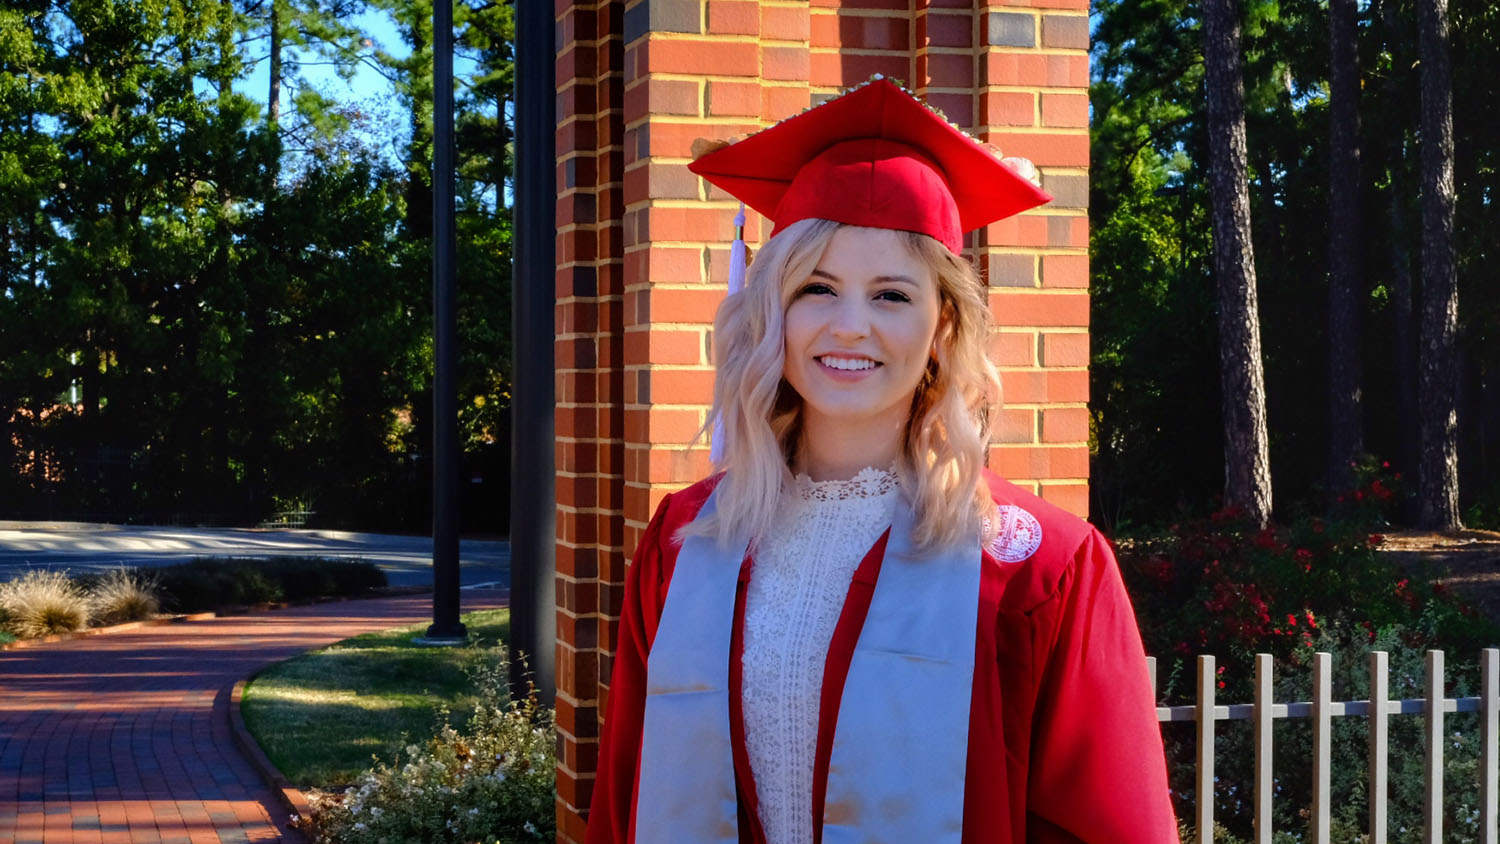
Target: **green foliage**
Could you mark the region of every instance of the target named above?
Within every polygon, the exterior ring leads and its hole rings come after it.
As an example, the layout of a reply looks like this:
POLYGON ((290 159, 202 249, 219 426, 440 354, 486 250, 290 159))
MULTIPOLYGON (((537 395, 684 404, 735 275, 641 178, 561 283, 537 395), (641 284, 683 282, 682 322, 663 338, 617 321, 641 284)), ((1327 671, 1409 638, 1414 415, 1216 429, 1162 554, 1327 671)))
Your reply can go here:
POLYGON ((469 632, 465 647, 435 648, 414 641, 425 633, 426 624, 361 635, 265 668, 246 686, 243 709, 246 725, 272 761, 294 783, 330 789, 351 784, 370 766, 372 758, 391 759, 408 744, 408 737, 432 735, 435 723, 450 723, 446 712, 468 712, 479 699, 472 667, 504 659, 510 611, 502 609, 465 613, 461 619, 469 632))
POLYGON ((482 690, 465 730, 442 724, 436 736, 423 744, 411 744, 390 764, 379 764, 341 795, 316 795, 312 817, 304 820, 317 842, 355 844, 395 841, 443 844, 481 841, 512 842, 549 841, 555 839, 555 734, 552 713, 534 699, 511 700, 506 693, 506 668, 503 662, 480 670, 476 677, 482 690))
POLYGON ((1473 528, 1500 531, 1500 482, 1495 482, 1484 492, 1479 496, 1464 514, 1464 524, 1473 528))
POLYGON ((303 601, 329 597, 356 595, 386 585, 385 573, 372 563, 354 560, 339 560, 304 557, 282 557, 264 560, 201 558, 183 564, 154 570, 165 607, 174 611, 188 613, 283 601, 303 601))
MULTIPOLYGON (((431 510, 426 483, 432 365, 429 177, 431 90, 427 0, 236 0, 128 0, 67 5, 36 0, 0 9, 0 443, 0 498, 6 511, 21 515, 255 523, 270 515, 277 499, 308 501, 324 523, 424 530, 431 510), (370 140, 371 116, 310 84, 304 69, 319 61, 347 74, 360 62, 378 65, 402 94, 415 134, 395 167, 383 158, 387 139, 370 140), (384 12, 402 23, 411 55, 398 60, 367 42, 359 18, 384 12), (249 90, 250 73, 276 50, 288 110, 271 126, 267 89, 249 90)), ((509 173, 512 10, 503 4, 459 4, 459 44, 478 64, 458 103, 460 190, 460 401, 470 455, 487 456, 508 432, 510 224, 504 185, 509 173)))
MULTIPOLYGON (((1214 510, 1223 479, 1216 313, 1206 194, 1206 136, 1199 3, 1194 0, 1096 0, 1093 5, 1090 201, 1092 291, 1093 519, 1111 528, 1155 527, 1214 510)), ((1326 488, 1329 117, 1327 6, 1306 0, 1250 0, 1242 5, 1249 187, 1267 395, 1271 461, 1278 505, 1290 514, 1296 504, 1323 510, 1334 503, 1326 488)), ((1415 280, 1421 233, 1416 215, 1418 124, 1415 5, 1404 0, 1360 4, 1357 15, 1360 94, 1362 364, 1366 446, 1411 475, 1416 467, 1416 432, 1404 426, 1402 408, 1415 409, 1414 338, 1397 333, 1400 314, 1421 304, 1415 280)), ((1500 11, 1490 2, 1459 0, 1451 5, 1455 132, 1461 329, 1460 489, 1465 508, 1482 504, 1483 480, 1500 473, 1500 391, 1500 300, 1489 293, 1486 258, 1495 252, 1500 209, 1492 200, 1500 174, 1493 137, 1500 132, 1500 117, 1492 107, 1500 81, 1485 69, 1500 61, 1500 11)))
MULTIPOLYGON (((1347 517, 1335 520, 1304 516, 1286 526, 1258 529, 1227 511, 1208 520, 1179 524, 1163 535, 1133 541, 1120 548, 1121 567, 1134 600, 1147 652, 1158 656, 1158 700, 1168 705, 1193 704, 1197 654, 1215 655, 1219 702, 1242 703, 1253 700, 1255 653, 1272 654, 1276 702, 1310 700, 1313 654, 1321 650, 1332 654, 1334 700, 1360 700, 1369 696, 1368 653, 1377 649, 1389 653, 1392 698, 1422 697, 1427 649, 1447 652, 1447 695, 1459 697, 1476 693, 1480 649, 1500 645, 1500 629, 1420 573, 1399 568, 1376 553, 1383 537, 1368 532, 1399 502, 1399 480, 1389 470, 1369 462, 1360 467, 1360 487, 1344 497, 1347 517)), ((1249 840, 1254 756, 1249 722, 1221 722, 1216 745, 1216 817, 1236 840, 1249 840)), ((1306 720, 1278 721, 1274 740, 1275 830, 1305 833, 1311 794, 1311 728, 1306 720)), ((1390 721, 1390 817, 1393 842, 1419 842, 1423 774, 1421 722, 1405 715, 1390 721)), ((1358 842, 1368 804, 1364 793, 1368 735, 1360 718, 1338 718, 1334 724, 1333 797, 1337 841, 1358 842)), ((1450 716, 1446 798, 1448 841, 1476 841, 1472 771, 1477 760, 1473 718, 1450 716)), ((1192 817, 1195 738, 1188 724, 1164 727, 1171 782, 1180 817, 1192 817)))

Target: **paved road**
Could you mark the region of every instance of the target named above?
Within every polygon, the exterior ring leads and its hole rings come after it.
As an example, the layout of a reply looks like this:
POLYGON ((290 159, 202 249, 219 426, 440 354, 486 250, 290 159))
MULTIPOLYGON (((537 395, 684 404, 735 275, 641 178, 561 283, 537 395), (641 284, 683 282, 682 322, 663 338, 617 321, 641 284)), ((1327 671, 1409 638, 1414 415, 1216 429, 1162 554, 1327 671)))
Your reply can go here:
MULTIPOLYGON (((154 567, 183 562, 198 556, 252 557, 311 556, 366 559, 380 565, 392 585, 430 585, 432 544, 430 537, 297 529, 236 529, 130 526, 74 522, 26 522, 0 521, 0 582, 29 567, 66 568, 76 573, 120 566, 154 567)), ((460 581, 466 588, 484 584, 509 586, 510 549, 507 541, 464 540, 460 544, 460 581)))
MULTIPOLYGON (((286 828, 287 812, 234 746, 229 732, 228 699, 232 685, 270 663, 364 632, 426 621, 431 613, 429 595, 308 605, 275 612, 134 629, 104 636, 0 652, 0 841, 16 844, 209 844, 213 842, 302 841, 297 832, 286 828)), ((504 606, 505 594, 497 590, 477 590, 464 596, 465 610, 504 606)))

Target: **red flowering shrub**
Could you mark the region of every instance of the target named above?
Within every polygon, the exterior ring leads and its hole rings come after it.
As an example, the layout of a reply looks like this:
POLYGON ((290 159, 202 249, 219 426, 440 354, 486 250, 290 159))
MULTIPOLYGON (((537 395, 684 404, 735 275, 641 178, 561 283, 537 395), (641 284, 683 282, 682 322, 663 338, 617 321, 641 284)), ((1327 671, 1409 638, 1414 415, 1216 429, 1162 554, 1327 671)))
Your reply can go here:
MULTIPOLYGON (((1420 696, 1421 655, 1428 647, 1446 650, 1453 689, 1469 681, 1479 649, 1500 644, 1500 631, 1421 573, 1401 569, 1377 553, 1383 538, 1377 532, 1396 499, 1398 477, 1372 462, 1359 468, 1359 488, 1341 497, 1337 518, 1304 517, 1262 530, 1233 511, 1220 511, 1208 519, 1172 525, 1165 534, 1120 543, 1119 556, 1148 654, 1158 657, 1158 703, 1169 705, 1192 704, 1197 654, 1216 656, 1218 698, 1222 704, 1252 701, 1255 653, 1273 654, 1278 701, 1309 700, 1313 652, 1334 652, 1336 699, 1362 699, 1366 693, 1364 654, 1373 647, 1391 652, 1393 696, 1420 696)), ((1229 829, 1248 832, 1252 759, 1247 722, 1221 723, 1216 773, 1223 789, 1216 812, 1229 829)), ((1300 829, 1310 764, 1300 752, 1284 753, 1282 734, 1296 748, 1304 725, 1291 722, 1278 729, 1278 829, 1300 829)), ((1190 732, 1181 735, 1165 730, 1172 781, 1181 816, 1192 816, 1193 741, 1190 732)), ((1346 721, 1348 761, 1335 760, 1354 796, 1363 775, 1363 725, 1346 721)), ((1351 796, 1345 803, 1352 813, 1360 798, 1351 796)), ((1420 771, 1413 771, 1413 788, 1420 785, 1420 771)))

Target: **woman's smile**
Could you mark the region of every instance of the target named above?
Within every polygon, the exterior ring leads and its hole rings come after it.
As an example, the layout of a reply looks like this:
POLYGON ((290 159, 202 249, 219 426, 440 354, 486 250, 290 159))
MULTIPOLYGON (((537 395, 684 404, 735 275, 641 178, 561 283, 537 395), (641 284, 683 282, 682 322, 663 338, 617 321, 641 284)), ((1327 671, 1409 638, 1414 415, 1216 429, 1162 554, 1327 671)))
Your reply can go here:
POLYGON ((859 357, 843 355, 829 354, 814 358, 828 370, 831 377, 853 380, 860 378, 881 366, 880 362, 867 357, 859 357))

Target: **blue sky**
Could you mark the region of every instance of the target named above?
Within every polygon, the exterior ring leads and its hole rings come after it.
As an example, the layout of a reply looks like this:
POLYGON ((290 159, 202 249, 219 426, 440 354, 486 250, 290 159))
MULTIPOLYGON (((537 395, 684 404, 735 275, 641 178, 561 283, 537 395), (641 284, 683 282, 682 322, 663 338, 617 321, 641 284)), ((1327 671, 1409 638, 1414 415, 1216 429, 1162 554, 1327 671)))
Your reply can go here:
MULTIPOLYGON (((390 164, 399 164, 408 133, 406 112, 397 101, 391 83, 375 69, 372 50, 370 59, 359 66, 350 80, 341 79, 333 67, 316 63, 318 58, 308 54, 301 63, 304 80, 325 97, 342 103, 358 106, 367 123, 354 131, 373 149, 377 149, 390 164)), ((409 55, 409 47, 404 43, 392 18, 381 10, 368 10, 352 18, 352 23, 363 31, 374 47, 398 57, 409 55)), ((237 90, 263 103, 268 85, 268 62, 262 57, 248 76, 237 84, 237 90)), ((457 54, 454 61, 454 75, 462 76, 474 72, 475 62, 457 54)), ((295 89, 284 85, 281 92, 282 114, 290 113, 295 89)))

